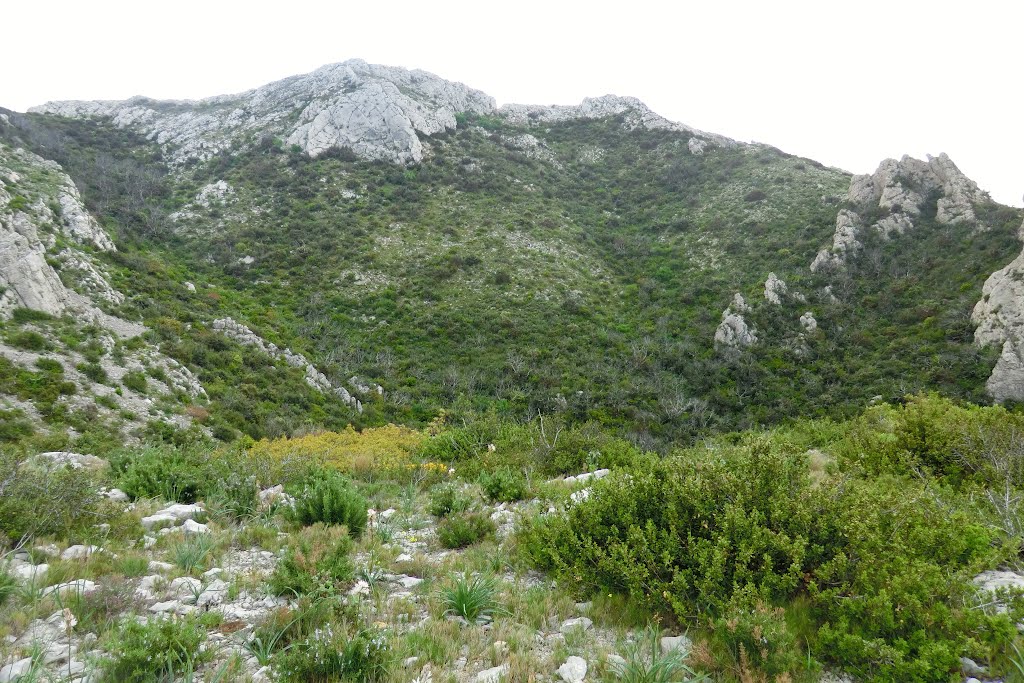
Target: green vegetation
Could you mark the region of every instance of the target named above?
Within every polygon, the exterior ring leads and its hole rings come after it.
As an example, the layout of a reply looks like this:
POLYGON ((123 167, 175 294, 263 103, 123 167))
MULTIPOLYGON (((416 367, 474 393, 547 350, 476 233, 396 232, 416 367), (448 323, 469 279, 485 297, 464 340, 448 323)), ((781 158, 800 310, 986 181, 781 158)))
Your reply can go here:
POLYGON ((317 522, 291 535, 286 552, 270 580, 270 590, 277 595, 301 595, 314 594, 320 591, 331 591, 336 584, 349 580, 353 577, 354 571, 349 555, 352 547, 352 542, 345 527, 329 526, 317 522))
POLYGON ((154 683, 175 678, 183 674, 192 674, 198 664, 209 658, 209 654, 200 651, 200 646, 206 639, 206 632, 193 616, 182 619, 157 619, 141 624, 131 617, 123 621, 112 639, 110 650, 117 653, 104 668, 102 680, 121 683, 154 683))
POLYGON ((445 609, 445 613, 461 617, 472 623, 484 618, 489 620, 500 608, 496 599, 497 592, 496 583, 492 577, 481 575, 455 577, 450 583, 441 589, 441 599, 445 609))
POLYGON ((481 542, 495 533, 496 525, 482 512, 463 512, 448 515, 438 523, 437 530, 438 540, 443 547, 451 549, 465 548, 471 545, 481 542))
POLYGON ((319 523, 330 525, 344 525, 353 536, 361 535, 367 524, 368 503, 354 488, 350 480, 336 471, 325 470, 311 474, 301 486, 295 490, 294 501, 290 515, 293 520, 306 526, 319 523))

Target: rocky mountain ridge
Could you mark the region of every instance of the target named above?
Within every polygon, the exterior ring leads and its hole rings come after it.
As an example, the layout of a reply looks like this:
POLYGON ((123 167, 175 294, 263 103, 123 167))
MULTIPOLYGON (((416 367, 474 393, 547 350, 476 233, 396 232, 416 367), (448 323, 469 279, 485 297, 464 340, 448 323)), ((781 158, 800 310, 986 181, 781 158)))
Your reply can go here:
POLYGON ((420 70, 371 64, 354 59, 320 68, 308 74, 288 78, 236 95, 222 95, 195 101, 159 101, 141 96, 122 101, 54 101, 33 108, 29 111, 75 118, 105 117, 118 126, 135 129, 162 145, 173 162, 180 164, 190 159, 204 160, 221 151, 253 143, 253 138, 276 137, 314 157, 337 146, 349 149, 361 158, 404 164, 421 162, 425 153, 420 136, 429 136, 456 128, 456 115, 473 114, 504 117, 515 123, 544 123, 625 115, 625 126, 681 131, 717 144, 734 144, 731 140, 666 120, 635 98, 611 96, 588 98, 576 106, 542 106, 509 104, 497 109, 494 99, 482 92, 420 70))

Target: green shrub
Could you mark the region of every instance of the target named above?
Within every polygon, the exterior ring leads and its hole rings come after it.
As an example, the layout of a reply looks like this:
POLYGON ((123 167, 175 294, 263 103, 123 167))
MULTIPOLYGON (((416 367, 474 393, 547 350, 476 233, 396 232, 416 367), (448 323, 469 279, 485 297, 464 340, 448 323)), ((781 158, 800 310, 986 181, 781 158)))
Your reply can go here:
POLYGON ((767 606, 754 592, 747 588, 736 591, 720 616, 713 621, 713 634, 715 642, 727 652, 726 658, 734 669, 752 669, 768 675, 770 680, 776 680, 788 675, 793 676, 804 664, 800 657, 796 637, 788 627, 783 608, 767 606))
POLYGON ((127 388, 138 393, 143 394, 146 392, 148 384, 145 373, 141 372, 127 372, 122 378, 121 383, 127 388))
POLYGON ((30 330, 22 330, 9 335, 9 342, 15 347, 30 351, 41 351, 45 349, 47 345, 45 337, 36 331, 30 330))
POLYGON ((170 548, 170 558, 174 564, 187 574, 192 574, 207 568, 211 556, 217 545, 216 541, 208 534, 197 534, 180 539, 170 548))
POLYGON ((528 486, 525 475, 521 472, 506 468, 490 472, 482 472, 478 480, 489 502, 513 502, 526 498, 528 486))
POLYGON ((80 363, 77 368, 83 375, 92 381, 99 384, 105 384, 108 380, 108 376, 102 365, 97 362, 80 363))
POLYGON ((496 524, 483 513, 475 512, 466 512, 457 514, 451 514, 440 521, 437 526, 436 532, 439 543, 444 547, 450 549, 461 549, 480 542, 493 535, 496 530, 496 524))
MULTIPOLYGON (((521 547, 539 565, 569 579, 584 594, 596 590, 621 592, 683 622, 715 620, 720 626, 735 621, 734 644, 751 644, 752 633, 777 615, 757 605, 779 605, 798 598, 810 599, 815 617, 812 650, 873 681, 939 681, 957 668, 957 657, 967 649, 993 646, 1003 638, 1005 617, 990 616, 966 607, 974 590, 970 577, 997 561, 996 533, 979 522, 973 511, 913 480, 883 477, 872 480, 822 478, 812 484, 805 456, 763 439, 752 439, 733 449, 649 462, 595 483, 587 500, 568 507, 565 513, 530 521, 520 536, 521 547), (745 609, 748 616, 736 621, 738 612, 745 609), (982 647, 977 638, 994 640, 982 647)), ((789 667, 790 635, 776 630, 771 647, 746 654, 766 669, 789 667)))
POLYGON ((49 535, 65 538, 70 534, 86 529, 102 521, 102 503, 90 474, 64 466, 53 466, 28 460, 12 453, 0 451, 0 497, 0 534, 13 541, 26 537, 49 535))
POLYGON ((12 311, 12 321, 17 324, 21 324, 35 322, 44 322, 54 320, 53 316, 44 312, 27 308, 17 308, 12 311))
POLYGON ((322 523, 315 523, 290 536, 286 551, 269 580, 270 590, 276 595, 300 595, 332 590, 337 584, 349 581, 353 578, 354 571, 350 556, 352 542, 345 528, 341 526, 329 526, 322 523))
POLYGON ((340 473, 329 470, 321 470, 308 478, 293 494, 295 499, 293 507, 289 513, 290 518, 304 525, 310 525, 316 523, 343 525, 354 535, 359 536, 366 527, 368 503, 358 492, 350 480, 340 473))
POLYGON ((442 518, 454 513, 460 513, 469 510, 472 505, 472 499, 462 492, 462 488, 453 483, 445 483, 434 488, 430 495, 429 510, 430 514, 438 518, 442 518))
POLYGON ((107 649, 114 654, 103 669, 103 681, 122 683, 156 683, 160 681, 172 680, 183 674, 191 674, 199 664, 209 659, 213 651, 200 652, 200 647, 206 639, 206 631, 194 616, 174 619, 156 617, 141 625, 134 617, 128 617, 121 622, 107 649))
POLYGON ((342 623, 328 623, 275 658, 274 670, 280 680, 295 683, 338 681, 356 683, 377 683, 386 680, 392 667, 392 656, 385 633, 379 630, 342 623))
POLYGON ((210 483, 206 467, 207 455, 189 452, 168 446, 157 446, 119 454, 112 461, 112 467, 123 470, 118 478, 118 486, 133 499, 157 497, 182 503, 193 503, 200 498, 205 487, 210 483))
POLYGON ((19 587, 19 582, 15 576, 10 572, 6 562, 0 565, 0 607, 3 607, 9 598, 16 593, 19 587))

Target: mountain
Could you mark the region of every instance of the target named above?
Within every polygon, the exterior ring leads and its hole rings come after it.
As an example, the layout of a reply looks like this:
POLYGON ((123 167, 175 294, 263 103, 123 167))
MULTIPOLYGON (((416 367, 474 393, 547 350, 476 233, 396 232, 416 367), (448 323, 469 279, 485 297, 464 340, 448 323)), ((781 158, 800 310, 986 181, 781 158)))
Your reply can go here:
POLYGON ((665 120, 634 98, 604 96, 573 106, 504 105, 479 91, 426 73, 350 60, 242 93, 192 101, 50 102, 23 114, 0 111, 0 228, 2 268, 4 439, 47 438, 56 447, 156 434, 173 439, 190 422, 224 440, 388 422, 424 424, 438 415, 490 411, 521 418, 555 413, 572 422, 601 424, 646 447, 662 447, 716 431, 774 424, 796 416, 851 416, 876 396, 891 400, 926 389, 977 402, 1024 400, 1024 326, 1018 290, 1021 211, 996 204, 946 158, 884 160, 873 175, 855 176, 762 144, 747 144, 665 120))

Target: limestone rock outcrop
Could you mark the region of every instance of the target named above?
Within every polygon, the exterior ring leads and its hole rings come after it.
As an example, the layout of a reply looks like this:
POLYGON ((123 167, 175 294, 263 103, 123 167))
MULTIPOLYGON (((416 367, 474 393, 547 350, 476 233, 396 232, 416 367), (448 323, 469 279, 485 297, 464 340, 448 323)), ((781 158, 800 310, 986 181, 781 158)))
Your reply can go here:
MULTIPOLYGON (((1016 259, 1002 269, 992 274, 983 285, 983 297, 975 306, 972 313, 972 321, 978 325, 975 332, 975 342, 980 346, 1001 345, 1001 354, 986 384, 987 391, 997 401, 1024 400, 1024 251, 1016 259)), ((1024 237, 1024 224, 1020 234, 1024 237)))
POLYGON ((307 74, 291 77, 239 94, 213 97, 197 101, 155 101, 141 96, 122 101, 63 101, 47 103, 29 110, 78 118, 101 117, 110 119, 115 125, 140 131, 164 147, 173 162, 180 163, 190 159, 206 159, 254 135, 279 137, 314 157, 334 147, 347 147, 363 158, 402 163, 420 162, 424 152, 419 135, 430 135, 455 128, 458 113, 493 114, 496 102, 484 93, 423 71, 369 64, 361 60, 353 60, 325 66, 307 74))
POLYGON ((905 156, 898 160, 885 159, 873 174, 853 176, 847 197, 847 206, 838 214, 831 248, 821 249, 811 265, 811 271, 817 271, 843 266, 849 257, 862 247, 861 236, 868 230, 875 230, 886 238, 912 230, 925 208, 937 196, 935 220, 943 225, 970 224, 981 230, 973 205, 988 199, 976 183, 965 176, 945 153, 924 161, 905 156))
MULTIPOLYGON (((357 411, 362 412, 362 402, 344 387, 335 385, 303 355, 294 352, 287 348, 281 349, 275 344, 264 339, 246 326, 230 318, 224 318, 213 321, 213 329, 243 345, 253 347, 278 360, 283 360, 290 366, 302 369, 305 373, 305 380, 308 385, 324 393, 333 393, 357 411)), ((368 394, 371 388, 360 386, 357 390, 364 388, 368 394)))
POLYGON ((742 296, 738 293, 734 296, 732 304, 723 311, 721 322, 715 332, 714 340, 716 348, 735 349, 748 347, 757 343, 758 339, 755 331, 746 321, 742 314, 750 310, 742 296))
POLYGON ((697 143, 691 143, 689 148, 692 153, 699 155, 704 153, 707 141, 724 146, 737 144, 732 140, 723 136, 705 132, 667 119, 654 112, 638 98, 607 95, 601 97, 585 98, 579 105, 538 105, 506 104, 499 109, 499 113, 509 121, 520 125, 545 123, 547 124, 580 119, 595 119, 613 116, 623 116, 625 128, 630 129, 671 130, 690 134, 699 139, 697 143))

